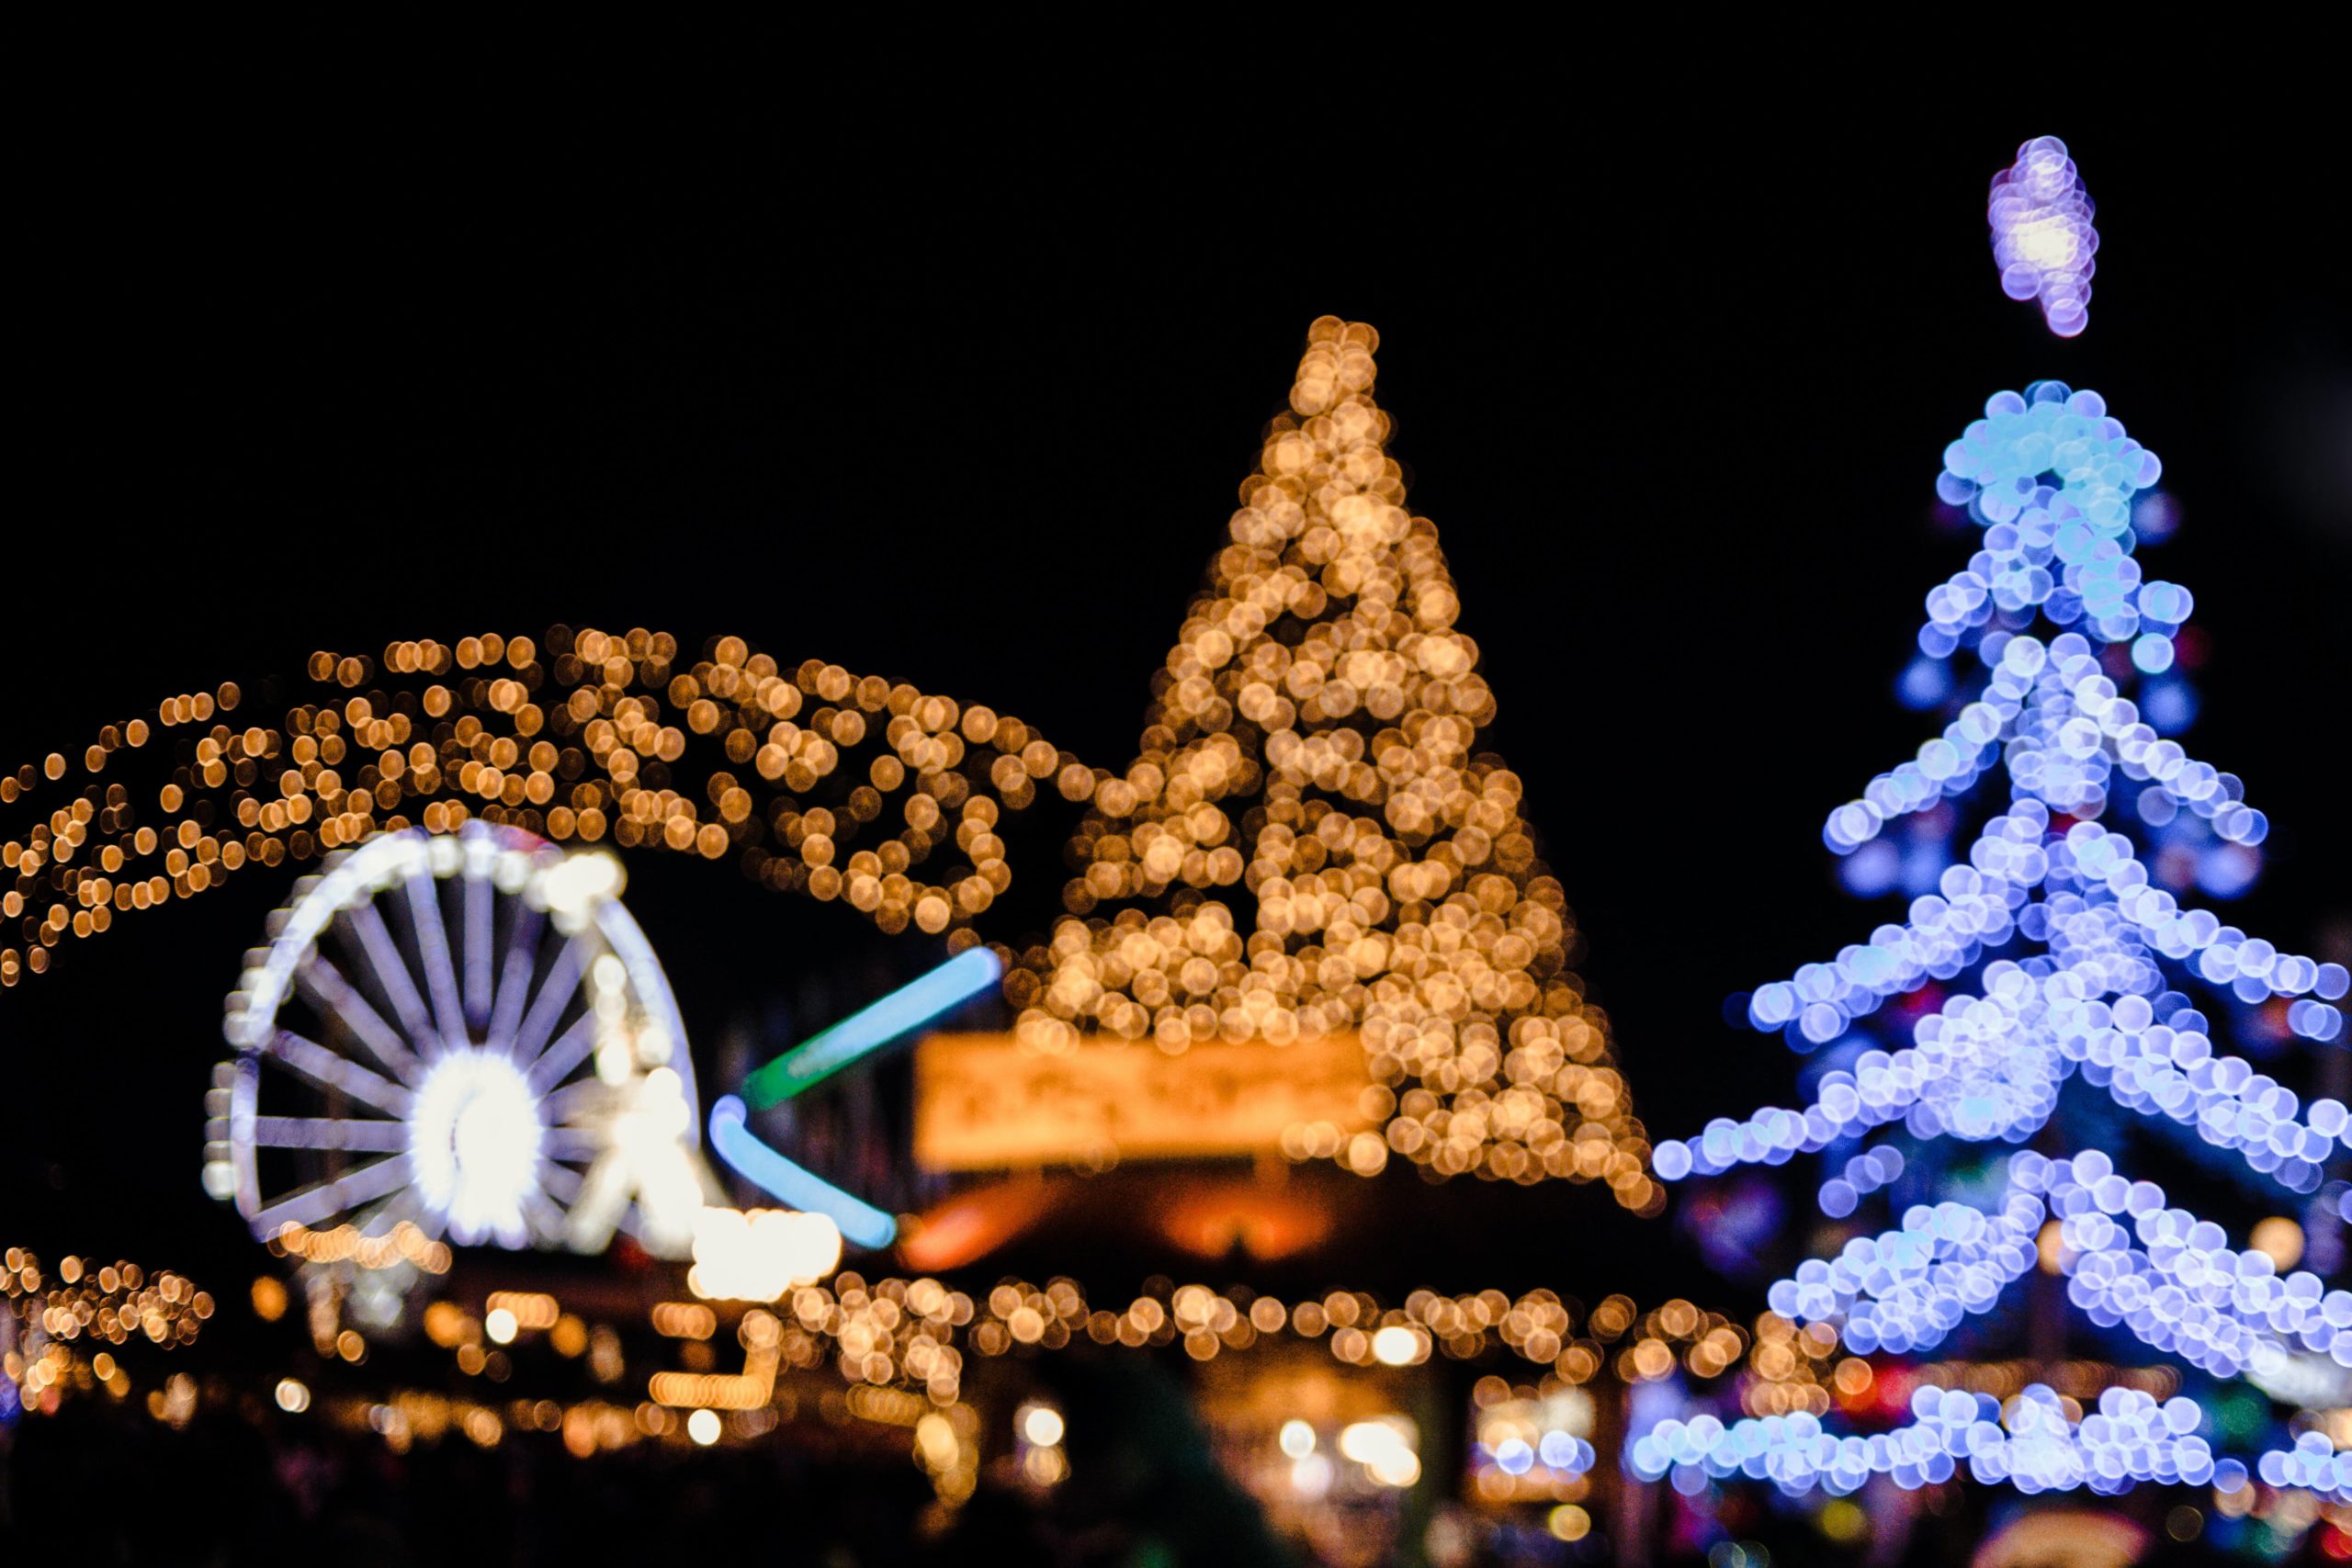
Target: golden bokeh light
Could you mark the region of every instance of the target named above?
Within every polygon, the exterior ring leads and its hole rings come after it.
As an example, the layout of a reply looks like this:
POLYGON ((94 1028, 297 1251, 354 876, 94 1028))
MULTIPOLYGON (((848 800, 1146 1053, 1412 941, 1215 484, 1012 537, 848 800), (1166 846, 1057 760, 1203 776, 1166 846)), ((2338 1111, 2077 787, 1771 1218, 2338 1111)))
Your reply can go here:
MULTIPOLYGON (((28 1414, 51 1415, 66 1396, 98 1392, 119 1400, 130 1394, 133 1383, 118 1352, 141 1346, 173 1351, 193 1344, 216 1308, 212 1297, 175 1271, 150 1271, 127 1259, 108 1263, 70 1255, 46 1273, 34 1252, 12 1246, 0 1258, 0 1373, 15 1385, 17 1404, 28 1414)), ((181 1421, 192 1413, 191 1386, 171 1396, 168 1409, 181 1421)), ((153 1390, 150 1402, 163 1409, 166 1390, 153 1390)))

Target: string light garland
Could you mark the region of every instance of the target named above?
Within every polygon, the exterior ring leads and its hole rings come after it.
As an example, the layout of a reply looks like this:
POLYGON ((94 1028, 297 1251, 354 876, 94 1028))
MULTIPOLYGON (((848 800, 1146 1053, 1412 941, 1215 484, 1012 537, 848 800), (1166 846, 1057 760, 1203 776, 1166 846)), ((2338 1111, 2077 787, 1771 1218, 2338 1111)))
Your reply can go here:
POLYGON ((266 1240, 270 1252, 312 1263, 351 1262, 363 1270, 391 1270, 406 1266, 435 1275, 447 1274, 455 1256, 447 1243, 429 1236, 413 1222, 401 1221, 380 1235, 364 1234, 358 1227, 346 1224, 318 1231, 293 1222, 282 1225, 266 1240))
MULTIPOLYGON (((644 1372, 646 1397, 633 1410, 601 1395, 569 1404, 521 1395, 500 1404, 417 1391, 336 1403, 345 1426, 368 1425, 397 1450, 454 1432, 489 1447, 511 1432, 560 1433, 567 1450, 582 1458, 649 1440, 684 1446, 758 1440, 813 1405, 911 1432, 914 1459, 951 1506, 969 1496, 976 1476, 975 1415, 964 1397, 972 1358, 1025 1357, 1079 1346, 1183 1351, 1195 1361, 1280 1344, 1322 1344, 1337 1361, 1370 1373, 1430 1359, 1515 1360, 1535 1375, 1530 1385, 1490 1373, 1478 1381, 1475 1485, 1489 1500, 1577 1501, 1600 1455, 1567 1409, 1609 1383, 1734 1380, 1749 1411, 1810 1416, 1870 1393, 1876 1371, 1965 1380, 1988 1391, 1982 1407, 1996 1413, 2025 1385, 2026 1365, 1875 1369, 1849 1357, 1832 1372, 1836 1336, 1766 1313, 1749 1331, 1679 1299, 1645 1311, 1621 1295, 1588 1309, 1547 1292, 1416 1293, 1395 1308, 1364 1292, 1339 1291, 1294 1300, 1155 1280, 1132 1299, 1096 1305, 1074 1280, 1003 1280, 985 1293, 960 1292, 933 1278, 869 1280, 854 1271, 791 1291, 770 1310, 744 1303, 656 1303, 648 1317, 655 1335, 677 1346, 687 1366, 644 1372), (729 1340, 741 1348, 742 1371, 722 1371, 716 1355, 729 1340)), ((445 1298, 424 1311, 427 1338, 454 1354, 460 1376, 503 1383, 515 1373, 504 1349, 519 1336, 542 1331, 563 1357, 589 1356, 596 1381, 615 1386, 629 1377, 611 1325, 588 1325, 545 1294, 492 1293, 476 1313, 445 1298)), ((2119 1369, 2084 1362, 2050 1370, 2055 1383, 2110 1407, 2119 1393, 2152 1406, 2177 1390, 2168 1368, 2119 1369)), ((2076 1399, 2059 1394, 2055 1409, 2069 1423, 2085 1418, 2076 1399)))
POLYGON ((2352 1452, 2338 1452, 2327 1434, 2316 1431, 2301 1434, 2292 1449, 2265 1452, 2259 1460, 2256 1471, 2266 1483, 2279 1487, 2293 1486, 2315 1492, 2339 1504, 2352 1504, 2352 1452))
MULTIPOLYGON (((787 1291, 770 1309, 743 1303, 662 1302, 649 1309, 653 1333, 685 1348, 687 1366, 646 1373, 647 1409, 755 1413, 798 1398, 787 1380, 828 1371, 860 1398, 912 1400, 891 1420, 912 1427, 927 1410, 960 1419, 971 1360, 1046 1353, 1079 1346, 1182 1351, 1197 1362, 1275 1343, 1321 1344, 1338 1363, 1369 1372, 1442 1359, 1476 1362, 1500 1354, 1531 1369, 1538 1382, 1519 1393, 1658 1382, 1682 1374, 1705 1382, 1736 1376, 1753 1400, 1780 1408, 1826 1408, 1830 1394, 1813 1369, 1834 1350, 1834 1342, 1769 1313, 1749 1331, 1679 1298, 1645 1311, 1620 1294, 1587 1309, 1547 1291, 1444 1294, 1420 1290, 1394 1306, 1365 1292, 1334 1291, 1296 1300, 1155 1279, 1135 1296, 1098 1306, 1074 1280, 1003 1280, 984 1293, 962 1292, 933 1278, 880 1278, 847 1272, 787 1291), (742 1371, 719 1371, 712 1352, 727 1337, 742 1347, 742 1371)), ((505 1348, 520 1336, 541 1331, 566 1358, 609 1341, 608 1354, 590 1357, 597 1381, 616 1384, 628 1375, 613 1329, 567 1314, 552 1296, 492 1293, 478 1313, 447 1298, 428 1304, 422 1316, 427 1339, 453 1354, 461 1376, 503 1382, 514 1373, 505 1348)), ((1537 1454, 1559 1476, 1582 1475, 1596 1457, 1584 1440, 1537 1454)), ((1515 1395, 1511 1384, 1492 1375, 1480 1382, 1482 1404, 1515 1395)))
POLYGON ((1912 1397, 1913 1423, 1869 1438, 1831 1436, 1809 1415, 1747 1419, 1726 1425, 1711 1416, 1662 1421, 1628 1449, 1627 1467, 1643 1480, 1662 1480, 1672 1471, 1770 1481, 1792 1495, 1818 1487, 1838 1496, 1852 1493, 1876 1475, 1909 1491, 1951 1480, 1963 1463, 1980 1483, 2009 1482, 2027 1494, 2081 1488, 2118 1494, 2141 1480, 2200 1485, 2218 1477, 2209 1442, 2195 1434, 2205 1416, 2195 1401, 2180 1395, 2160 1404, 2149 1395, 2116 1386, 2101 1396, 2098 1412, 2071 1420, 2054 1391, 2036 1383, 2004 1404, 1986 1395, 1922 1386, 1912 1397))
MULTIPOLYGON (((496 635, 390 644, 379 659, 321 651, 307 665, 308 695, 269 724, 232 725, 245 697, 235 684, 164 701, 156 717, 107 726, 83 757, 84 781, 43 818, 0 843, 0 863, 17 874, 0 913, 19 923, 25 948, 0 948, 0 984, 48 970, 62 942, 103 933, 118 918, 199 894, 248 866, 305 862, 389 829, 453 832, 477 816, 560 841, 653 848, 737 862, 763 885, 849 903, 887 931, 942 931, 987 908, 1012 875, 991 827, 1036 797, 1036 781, 1074 761, 1014 718, 811 660, 787 671, 736 637, 714 638, 702 660, 682 660, 675 637, 637 629, 619 635, 556 626, 541 640, 496 635), (949 840, 967 860, 932 883, 909 876, 949 840), (697 795, 679 793, 691 738, 696 763, 708 765, 697 795), (169 756, 144 750, 162 732, 187 728, 193 737, 169 756), (884 807, 906 825, 892 836, 884 807), (123 777, 144 774, 136 795, 123 777)), ((62 752, 0 780, 0 806, 47 801, 70 773, 62 752)))
POLYGON ((2124 1325, 2145 1342, 2223 1378, 2243 1372, 2261 1348, 2298 1345, 2352 1367, 2352 1292, 2327 1289, 2317 1274, 2300 1270, 2280 1280, 2267 1253, 2228 1248, 2222 1227, 2165 1205, 2161 1186, 2127 1180, 2101 1151, 2092 1150, 2056 1163, 2029 1152, 2011 1156, 2009 1196, 1996 1216, 1956 1202, 1913 1207, 1900 1230, 1852 1241, 1834 1262, 1810 1261, 1770 1291, 1772 1307, 1806 1322, 1838 1320, 1844 1341, 1857 1350, 1929 1348, 1966 1315, 1990 1309, 2004 1287, 2033 1268, 2045 1215, 2059 1219, 2060 1269, 2074 1280, 2068 1297, 2101 1325, 2124 1325))

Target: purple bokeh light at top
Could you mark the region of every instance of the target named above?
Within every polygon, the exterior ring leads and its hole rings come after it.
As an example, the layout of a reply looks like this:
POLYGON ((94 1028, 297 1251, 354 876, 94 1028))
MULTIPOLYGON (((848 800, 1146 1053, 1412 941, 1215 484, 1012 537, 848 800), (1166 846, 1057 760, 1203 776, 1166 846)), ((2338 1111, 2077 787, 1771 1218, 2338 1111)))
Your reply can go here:
POLYGON ((2077 336, 2086 327, 2098 238, 2091 221, 2096 208, 2064 142, 2055 137, 2039 137, 2021 144, 2014 164, 1995 176, 1988 197, 1988 220, 2004 291, 2013 299, 2037 299, 2051 331, 2063 337, 2077 336))

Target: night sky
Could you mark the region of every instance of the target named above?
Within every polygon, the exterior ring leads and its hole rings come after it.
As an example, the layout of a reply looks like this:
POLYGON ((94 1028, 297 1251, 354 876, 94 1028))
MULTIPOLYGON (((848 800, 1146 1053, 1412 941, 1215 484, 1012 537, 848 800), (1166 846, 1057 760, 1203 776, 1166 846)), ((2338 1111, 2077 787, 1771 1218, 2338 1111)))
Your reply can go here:
MULTIPOLYGON (((311 651, 569 625, 743 637, 788 665, 813 656, 1015 712, 1093 765, 1125 766, 1147 694, 1317 314, 1372 321, 1412 509, 1436 521, 1501 709, 1490 741, 1513 765, 1587 938, 1578 966, 1613 1019, 1640 1113, 1660 1136, 1790 1096, 1794 1063, 1777 1042, 1724 1026, 1723 998, 1835 951, 1888 916, 1838 891, 1819 822, 1929 733, 1891 698, 1928 587, 1965 563, 1972 533, 1939 530, 1932 488, 1941 452, 1993 391, 2048 377, 2095 388, 2164 463, 2186 522, 2151 570, 2192 587, 2212 649, 2192 752, 2242 775, 2275 826, 2268 875, 2232 919, 2325 958, 2352 949, 2352 842, 2340 766, 2352 571, 2352 364, 2340 254, 2322 231, 2342 197, 2343 154, 2179 114, 2159 127, 1944 116, 1864 134, 1748 119, 1736 136, 1566 121, 1516 144, 1107 145, 971 125, 911 151, 851 122, 827 135, 732 120, 688 146, 550 122, 318 137, 274 116, 96 132, 52 146, 22 199, 11 326, 21 489, 6 536, 0 762, 69 750, 170 694, 298 671, 311 651), (2027 135, 2066 136, 2099 205, 2100 264, 2087 334, 2066 343, 2000 293, 1985 242, 1983 189, 2027 135)), ((0 1230, 11 1243, 238 1269, 239 1226, 198 1190, 202 1095, 240 956, 292 877, 259 872, 193 905, 131 919, 0 999, 0 1230)), ((797 962, 882 940, 849 916, 640 856, 630 901, 669 964, 699 1045, 795 993, 797 962)), ((1575 1254, 1517 1228, 1484 1238, 1539 1273, 1575 1254)))

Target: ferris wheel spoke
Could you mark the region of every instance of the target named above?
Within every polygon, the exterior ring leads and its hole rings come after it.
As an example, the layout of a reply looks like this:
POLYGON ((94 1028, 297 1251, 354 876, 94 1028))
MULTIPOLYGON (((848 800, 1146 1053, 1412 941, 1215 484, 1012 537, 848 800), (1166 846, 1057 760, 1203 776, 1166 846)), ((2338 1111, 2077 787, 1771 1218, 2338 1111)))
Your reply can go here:
POLYGON ((389 1234, 403 1223, 416 1224, 422 1213, 421 1201, 413 1187, 404 1187, 387 1199, 368 1208, 352 1224, 364 1235, 381 1235, 389 1234))
POLYGON ((495 886, 489 876, 468 874, 464 889, 464 982, 466 1022, 477 1033, 488 1029, 492 1010, 492 992, 494 981, 495 886))
POLYGON ((576 937, 567 942, 539 990, 509 1048, 515 1062, 527 1064, 537 1060, 562 1013, 584 979, 584 940, 576 937))
POLYGON ((528 1077, 534 1089, 543 1094, 562 1081, 595 1048, 599 1020, 594 1010, 582 1014, 548 1048, 528 1066, 528 1077))
POLYGON ((580 1173, 542 1157, 537 1171, 539 1188, 554 1199, 568 1207, 577 1200, 583 1185, 583 1178, 580 1173))
POLYGON ((263 1046, 277 1061, 323 1088, 334 1089, 394 1117, 407 1117, 413 1099, 409 1089, 311 1041, 281 1027, 263 1046))
POLYGON ((606 1149, 580 1181, 580 1189, 570 1202, 569 1227, 574 1244, 597 1248, 607 1243, 627 1212, 634 1190, 629 1167, 614 1150, 606 1149))
POLYGON ((436 1034, 416 986, 379 912, 373 904, 362 904, 347 911, 345 917, 360 942, 364 955, 404 1029, 426 1056, 436 1054, 436 1034))
POLYGON ((408 903, 430 993, 434 1016, 444 1042, 453 1045, 466 1043, 467 1037, 455 966, 435 878, 425 874, 413 874, 407 880, 408 903))
POLYGON ((548 1159, 576 1162, 594 1159, 605 1152, 609 1145, 608 1136, 593 1129, 557 1126, 548 1129, 543 1136, 542 1150, 548 1159))
POLYGON ((594 1108, 601 1101, 613 1095, 615 1089, 592 1075, 552 1090, 542 1102, 542 1113, 550 1125, 570 1124, 584 1111, 594 1108))
POLYGON ((447 1223, 447 1214, 424 1203, 413 1189, 409 1189, 395 1196, 391 1202, 404 1206, 406 1219, 414 1224, 426 1239, 439 1241, 446 1235, 447 1223))
POLYGON ((544 915, 526 901, 517 901, 514 925, 509 935, 507 956, 498 986, 487 1039, 492 1049, 511 1049, 529 999, 531 981, 536 970, 544 915))
POLYGON ((566 1239, 569 1229, 564 1213, 543 1192, 535 1190, 526 1194, 523 1200, 523 1209, 534 1239, 548 1245, 560 1244, 566 1239))
POLYGON ((640 1191, 636 1200, 628 1206, 619 1220, 617 1228, 651 1252, 660 1254, 669 1243, 665 1242, 662 1217, 649 1209, 647 1195, 640 1191))
POLYGON ((405 1122, 381 1120, 274 1116, 254 1117, 250 1134, 254 1145, 266 1147, 374 1152, 396 1152, 408 1147, 409 1130, 405 1122))
POLYGON ((316 955, 296 974, 297 985, 311 1002, 342 1024, 402 1082, 414 1084, 422 1064, 399 1035, 324 955, 316 955))
POLYGON ((264 1208, 252 1217, 255 1228, 265 1235, 288 1224, 313 1226, 337 1213, 358 1208, 400 1188, 411 1179, 411 1162, 407 1154, 399 1154, 369 1165, 339 1179, 322 1182, 264 1208))

